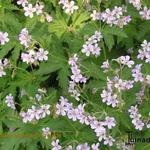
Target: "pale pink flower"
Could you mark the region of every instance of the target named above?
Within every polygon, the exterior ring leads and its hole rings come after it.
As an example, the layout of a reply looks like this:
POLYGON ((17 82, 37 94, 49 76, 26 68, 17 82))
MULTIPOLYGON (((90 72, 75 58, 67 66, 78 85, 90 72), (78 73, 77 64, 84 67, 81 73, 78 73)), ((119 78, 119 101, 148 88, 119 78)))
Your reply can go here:
POLYGON ((31 19, 33 17, 33 13, 36 12, 36 8, 33 7, 32 4, 28 4, 28 5, 24 7, 24 11, 25 11, 24 15, 27 16, 29 16, 31 19))
POLYGON ((1 45, 5 45, 5 43, 7 43, 9 41, 8 34, 7 32, 0 32, 0 43, 1 45))

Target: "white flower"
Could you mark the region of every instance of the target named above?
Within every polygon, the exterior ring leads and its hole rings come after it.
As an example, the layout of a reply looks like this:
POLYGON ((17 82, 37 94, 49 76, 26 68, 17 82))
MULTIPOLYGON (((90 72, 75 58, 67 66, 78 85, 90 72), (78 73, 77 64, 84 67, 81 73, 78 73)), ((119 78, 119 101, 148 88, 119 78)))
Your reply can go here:
POLYGON ((20 115, 22 118, 24 123, 31 122, 33 120, 33 116, 27 112, 21 112, 20 115))
POLYGON ((107 129, 113 129, 111 128, 116 126, 116 122, 114 118, 112 117, 106 117, 105 120, 104 124, 109 128, 107 129))
POLYGON ((132 121, 132 122, 135 126, 135 130, 136 129, 141 131, 143 128, 145 124, 142 122, 143 121, 138 118, 134 118, 132 121))
POLYGON ((98 148, 100 144, 98 143, 94 144, 92 144, 91 148, 92 146, 92 150, 99 150, 99 148, 98 148))
POLYGON ((146 8, 148 7, 143 7, 145 8, 139 12, 139 13, 143 19, 148 20, 150 20, 150 9, 146 8))
POLYGON ((73 14, 74 11, 78 9, 78 6, 76 6, 74 1, 69 1, 71 2, 66 2, 63 7, 63 8, 67 14, 73 14))
POLYGON ((47 140, 48 138, 48 136, 52 134, 51 133, 49 127, 45 127, 47 128, 43 128, 42 130, 42 134, 47 140))
POLYGON ((59 144, 59 139, 55 139, 57 140, 52 141, 51 146, 52 144, 52 150, 61 150, 62 148, 59 144))
POLYGON ((74 120, 72 121, 76 121, 78 117, 78 113, 79 115, 78 110, 79 109, 73 109, 69 110, 67 114, 68 118, 74 120))
POLYGON ((28 47, 31 41, 31 36, 29 34, 28 30, 25 28, 23 28, 20 33, 18 38, 21 44, 25 46, 26 47, 28 47))
POLYGON ((132 66, 133 64, 134 66, 134 61, 130 60, 130 56, 126 55, 128 56, 122 56, 117 59, 117 60, 120 64, 127 65, 130 69, 132 66))
POLYGON ((38 120, 41 118, 40 112, 34 105, 30 108, 32 109, 28 109, 27 113, 30 114, 31 118, 34 119, 34 118, 38 120))
POLYGON ((73 149, 72 145, 68 145, 70 146, 67 146, 65 150, 73 150, 73 149))
POLYGON ((49 21, 49 23, 53 21, 53 17, 49 15, 46 15, 45 17, 47 21, 48 23, 49 21))
POLYGON ((9 41, 8 34, 7 32, 0 32, 0 43, 1 45, 5 45, 5 43, 7 43, 9 41))
POLYGON ((105 60, 101 66, 102 69, 105 69, 106 72, 107 68, 108 70, 110 66, 108 60, 106 60, 106 62, 105 60))
POLYGON ((17 3, 18 5, 22 5, 24 8, 27 3, 28 5, 28 1, 26 0, 18 0, 17 3))
POLYGON ((27 63, 28 64, 33 64, 35 61, 34 56, 36 55, 33 55, 33 54, 29 52, 30 53, 22 53, 21 56, 22 61, 27 63))
POLYGON ((100 13, 95 10, 93 10, 92 14, 89 16, 93 19, 92 20, 96 21, 94 20, 99 20, 100 18, 100 13))
POLYGON ((43 48, 39 48, 39 49, 36 53, 36 59, 40 61, 47 61, 48 60, 48 56, 46 55, 48 55, 48 51, 44 50, 43 48))
POLYGON ((141 1, 142 0, 129 0, 129 4, 130 3, 138 10, 142 9, 141 8, 141 4, 142 6, 141 1))
POLYGON ((105 137, 104 140, 104 145, 112 146, 115 140, 116 139, 113 139, 110 135, 109 137, 105 137))
POLYGON ((28 4, 28 5, 24 7, 25 14, 24 12, 25 16, 29 16, 31 19, 33 16, 33 14, 36 10, 37 9, 33 7, 32 4, 28 4))
POLYGON ((56 104, 56 114, 59 115, 65 116, 66 114, 66 107, 64 103, 59 103, 61 104, 56 104))
POLYGON ((60 0, 59 3, 60 4, 64 5, 69 2, 68 1, 68 0, 60 0))
POLYGON ((150 86, 150 75, 146 75, 146 80, 148 85, 149 84, 150 86))
POLYGON ((143 78, 143 73, 142 75, 141 70, 142 64, 137 64, 133 70, 132 68, 132 75, 134 78, 135 83, 136 82, 140 81, 141 83, 144 79, 143 78))
POLYGON ((46 115, 50 115, 50 109, 49 111, 50 105, 46 104, 45 104, 43 105, 42 105, 40 109, 42 117, 43 119, 46 115))
POLYGON ((35 6, 36 11, 35 11, 37 15, 39 15, 43 13, 43 11, 44 5, 40 3, 38 5, 38 2, 35 6))
POLYGON ((149 129, 150 129, 150 123, 145 126, 149 129))
POLYGON ((0 67, 0 77, 7 75, 6 74, 6 72, 5 72, 3 67, 1 65, 0 67))
POLYGON ((37 93, 35 96, 35 98, 38 102, 39 101, 42 99, 42 95, 41 95, 37 93))
POLYGON ((15 110, 16 109, 14 101, 14 96, 13 98, 12 94, 10 94, 5 97, 5 102, 7 105, 9 107, 15 110))
POLYGON ((90 148, 87 143, 83 144, 79 144, 76 148, 76 150, 90 150, 90 148))

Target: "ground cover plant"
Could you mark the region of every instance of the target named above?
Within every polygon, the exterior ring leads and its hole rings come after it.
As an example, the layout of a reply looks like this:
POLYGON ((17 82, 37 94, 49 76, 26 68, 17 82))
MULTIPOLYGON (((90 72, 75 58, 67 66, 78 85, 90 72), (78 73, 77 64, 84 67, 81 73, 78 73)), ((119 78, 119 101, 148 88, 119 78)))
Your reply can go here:
POLYGON ((150 150, 150 0, 44 0, 0 0, 0 150, 150 150))

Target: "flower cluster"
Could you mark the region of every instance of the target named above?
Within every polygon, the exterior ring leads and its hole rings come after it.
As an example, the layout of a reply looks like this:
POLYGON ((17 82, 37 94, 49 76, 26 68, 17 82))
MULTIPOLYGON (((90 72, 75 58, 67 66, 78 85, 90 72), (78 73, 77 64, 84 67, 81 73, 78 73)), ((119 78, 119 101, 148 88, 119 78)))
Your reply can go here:
POLYGON ((21 57, 22 61, 27 63, 28 64, 35 64, 35 65, 39 63, 40 62, 49 60, 48 59, 48 51, 47 51, 42 48, 37 49, 39 50, 34 50, 33 48, 31 49, 29 48, 32 43, 31 42, 32 38, 29 34, 28 30, 25 28, 23 29, 22 29, 20 34, 19 34, 18 38, 20 42, 20 44, 21 44, 27 48, 28 48, 27 52, 24 53, 24 51, 21 55, 21 57))
POLYGON ((109 107, 110 104, 112 107, 117 107, 119 105, 118 94, 116 93, 121 93, 119 92, 129 90, 134 87, 133 86, 134 81, 130 80, 123 80, 116 76, 111 80, 108 78, 107 79, 107 89, 104 89, 100 95, 102 99, 102 102, 106 103, 109 107))
POLYGON ((132 118, 132 122, 135 127, 135 129, 140 130, 142 130, 144 126, 144 123, 141 119, 141 115, 138 111, 137 105, 133 106, 132 105, 128 111, 130 115, 130 118, 132 118))
POLYGON ((118 7, 116 6, 112 9, 114 10, 110 10, 108 7, 104 12, 100 13, 98 11, 97 13, 95 9, 91 15, 92 19, 95 20, 100 20, 107 23, 107 24, 111 26, 115 25, 121 28, 126 25, 131 21, 131 17, 129 16, 124 16, 124 13, 127 12, 126 8, 122 7, 118 7))
POLYGON ((96 21, 94 20, 100 20, 101 16, 101 13, 96 11, 97 10, 93 10, 92 14, 89 16, 93 19, 92 20, 96 21))
POLYGON ((130 56, 126 55, 128 56, 122 56, 118 58, 117 57, 117 61, 120 65, 121 64, 125 66, 129 66, 127 67, 130 68, 134 65, 134 61, 130 60, 130 56))
POLYGON ((48 104, 44 104, 39 107, 39 108, 33 105, 30 110, 29 108, 27 111, 27 112, 22 111, 21 113, 20 111, 20 115, 23 119, 24 124, 25 123, 35 121, 33 120, 38 120, 44 118, 48 115, 50 115, 50 109, 49 111, 50 105, 48 104))
POLYGON ((5 97, 5 102, 7 105, 9 107, 14 110, 16 109, 14 101, 14 98, 11 93, 5 97))
MULTIPOLYGON (((146 119, 147 123, 146 126, 149 130, 150 128, 150 119, 147 121, 146 119)), ((150 118, 150 111, 148 115, 149 115, 150 118)))
POLYGON ((81 51, 87 55, 85 56, 90 56, 91 54, 97 57, 98 55, 99 57, 100 53, 101 50, 98 45, 98 42, 103 38, 101 32, 95 31, 95 34, 90 37, 83 46, 81 51))
POLYGON ((143 99, 144 95, 145 88, 143 86, 139 92, 134 95, 136 95, 136 99, 138 104, 141 104, 143 99))
MULTIPOLYGON (((91 149, 90 146, 87 144, 89 143, 81 143, 83 144, 78 144, 75 149, 78 150, 91 150, 89 149, 94 150, 99 150, 99 145, 101 144, 97 143, 95 145, 95 143, 91 145, 91 149)), ((62 148, 60 144, 59 143, 59 139, 55 139, 57 140, 52 141, 51 146, 52 144, 52 150, 62 150, 62 148)), ((73 146, 71 145, 70 145, 66 147, 65 150, 74 150, 73 146)))
POLYGON ((53 140, 51 143, 52 147, 52 150, 61 150, 62 148, 59 143, 59 139, 55 139, 57 140, 53 140))
POLYGON ((1 60, 3 59, 0 59, 0 77, 7 75, 6 74, 5 70, 3 70, 9 67, 8 63, 9 65, 9 63, 8 59, 4 58, 6 59, 1 60))
POLYGON ((150 63, 150 42, 147 42, 145 39, 142 44, 141 43, 142 48, 138 50, 138 53, 137 58, 143 60, 145 60, 146 63, 150 63))
POLYGON ((78 59, 77 53, 76 55, 75 53, 73 57, 69 58, 69 61, 68 62, 71 67, 72 74, 71 77, 71 81, 69 83, 69 88, 68 90, 70 94, 71 92, 71 94, 75 99, 79 101, 79 98, 80 94, 77 89, 76 87, 78 83, 86 83, 86 77, 85 77, 81 74, 81 70, 79 68, 77 63, 78 59))
POLYGON ((138 10, 140 10, 142 5, 141 2, 141 0, 128 0, 130 4, 131 4, 138 10))
POLYGON ((25 46, 26 48, 29 47, 30 43, 31 43, 31 39, 32 39, 30 34, 29 36, 29 33, 27 29, 25 28, 23 28, 20 33, 18 37, 18 41, 19 40, 21 45, 25 46))
POLYGON ((142 64, 137 64, 132 70, 132 75, 134 78, 135 83, 136 82, 140 81, 141 82, 144 80, 143 75, 141 72, 141 70, 142 64))
POLYGON ((131 4, 138 10, 141 17, 146 20, 150 20, 150 9, 146 6, 142 7, 142 5, 141 0, 129 0, 130 5, 131 4))
POLYGON ((43 19, 48 21, 46 22, 51 22, 53 19, 50 15, 43 11, 44 7, 43 3, 42 2, 38 2, 34 5, 36 6, 34 6, 26 0, 18 0, 17 3, 17 4, 22 6, 24 10, 24 14, 26 17, 30 16, 28 17, 33 18, 34 13, 39 16, 40 15, 42 19, 45 18, 43 19))
POLYGON ((148 20, 150 20, 150 9, 149 9, 146 7, 144 7, 143 10, 142 9, 139 13, 143 19, 148 20))
POLYGON ((5 45, 5 43, 7 43, 9 41, 8 34, 7 32, 0 32, 0 45, 5 45))
POLYGON ((60 5, 61 3, 62 7, 65 11, 65 13, 69 14, 73 14, 75 10, 76 11, 78 8, 78 6, 76 6, 74 1, 72 0, 71 1, 67 0, 60 0, 59 3, 60 5))
POLYGON ((105 60, 101 66, 102 69, 104 69, 104 72, 107 72, 110 66, 109 61, 107 59, 106 62, 105 60))
POLYGON ((46 89, 42 88, 41 90, 39 87, 37 94, 36 93, 35 98, 37 101, 41 101, 42 98, 46 93, 47 92, 46 89))
POLYGON ((47 128, 42 128, 42 134, 47 140, 48 138, 48 136, 52 134, 51 133, 49 127, 45 127, 47 128))
POLYGON ((104 139, 104 144, 107 145, 112 146, 114 141, 115 141, 112 137, 107 135, 106 128, 111 129, 114 127, 115 127, 116 123, 115 119, 112 117, 106 117, 105 120, 101 121, 97 120, 96 117, 89 115, 91 114, 86 113, 84 109, 85 105, 86 104, 79 104, 78 107, 74 108, 72 103, 69 103, 67 99, 63 97, 61 97, 59 101, 61 102, 59 103, 57 103, 56 106, 56 113, 57 115, 66 116, 73 121, 77 121, 77 120, 82 124, 89 125, 91 129, 93 129, 96 134, 97 138, 98 136, 99 141, 103 141, 101 140, 104 139))
POLYGON ((46 61, 48 60, 48 56, 46 55, 48 55, 48 51, 44 50, 43 48, 39 48, 39 49, 35 51, 36 50, 31 49, 26 52, 21 54, 21 57, 22 61, 27 63, 28 64, 35 64, 35 65, 39 63, 39 62, 46 61))
POLYGON ((26 0, 18 0, 17 3, 18 5, 22 5, 23 7, 28 4, 28 1, 26 0))
MULTIPOLYGON (((76 150, 99 150, 99 148, 100 144, 98 143, 93 143, 90 148, 90 144, 89 146, 88 143, 81 143, 83 144, 78 144, 75 149, 76 150)), ((62 147, 59 143, 59 139, 55 139, 57 140, 53 140, 51 143, 52 147, 52 150, 62 150, 62 147)), ((114 143, 111 142, 114 142, 114 138, 113 140, 110 136, 104 143, 105 145, 109 145, 107 144, 110 143, 110 145, 114 143)), ((73 146, 71 145, 70 145, 66 147, 65 150, 74 150, 73 146)))
MULTIPOLYGON (((76 150, 91 150, 89 149, 94 150, 99 150, 99 145, 101 144, 97 143, 95 145, 95 143, 91 145, 91 149, 90 146, 87 144, 89 143, 81 143, 83 144, 79 144, 76 146, 76 150)), ((70 147, 65 150, 73 150, 73 149, 72 145, 67 146, 70 147)))

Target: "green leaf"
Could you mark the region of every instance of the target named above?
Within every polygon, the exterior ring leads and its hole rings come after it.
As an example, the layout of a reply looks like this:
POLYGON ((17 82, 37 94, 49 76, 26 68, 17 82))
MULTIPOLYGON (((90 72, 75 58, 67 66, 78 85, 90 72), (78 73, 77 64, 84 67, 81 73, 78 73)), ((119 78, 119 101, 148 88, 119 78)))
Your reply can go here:
POLYGON ((59 38, 67 29, 68 28, 66 23, 63 19, 61 20, 55 20, 50 24, 48 28, 50 33, 56 33, 56 34, 59 38))
POLYGON ((12 52, 12 60, 15 66, 17 63, 18 58, 19 59, 21 48, 22 50, 22 46, 19 44, 17 45, 16 45, 12 52))
POLYGON ((47 61, 49 62, 43 63, 41 64, 39 69, 33 74, 37 75, 41 75, 39 76, 49 74, 58 70, 61 69, 61 64, 57 63, 56 63, 52 60, 47 61))
POLYGON ((113 27, 106 26, 103 31, 103 34, 106 35, 108 34, 115 35, 119 37, 127 38, 128 37, 127 34, 122 30, 124 29, 121 29, 118 27, 113 26, 113 27))
POLYGON ((115 43, 114 41, 114 37, 110 34, 104 34, 104 39, 105 43, 107 46, 110 51, 113 47, 115 43))
POLYGON ((74 27, 79 26, 84 22, 90 18, 90 17, 89 13, 85 12, 83 13, 75 13, 73 16, 73 23, 72 23, 74 27))
POLYGON ((60 87, 66 91, 67 89, 68 91, 68 81, 69 73, 69 69, 66 67, 63 68, 58 71, 58 78, 60 87))
POLYGON ((9 52, 10 51, 15 47, 15 43, 13 42, 8 42, 7 44, 1 47, 0 54, 0 59, 4 58, 9 52))
POLYGON ((100 68, 100 66, 98 66, 92 62, 88 61, 85 61, 81 64, 83 64, 83 68, 86 70, 85 73, 87 76, 96 78, 97 79, 105 80, 105 76, 103 72, 100 68))

